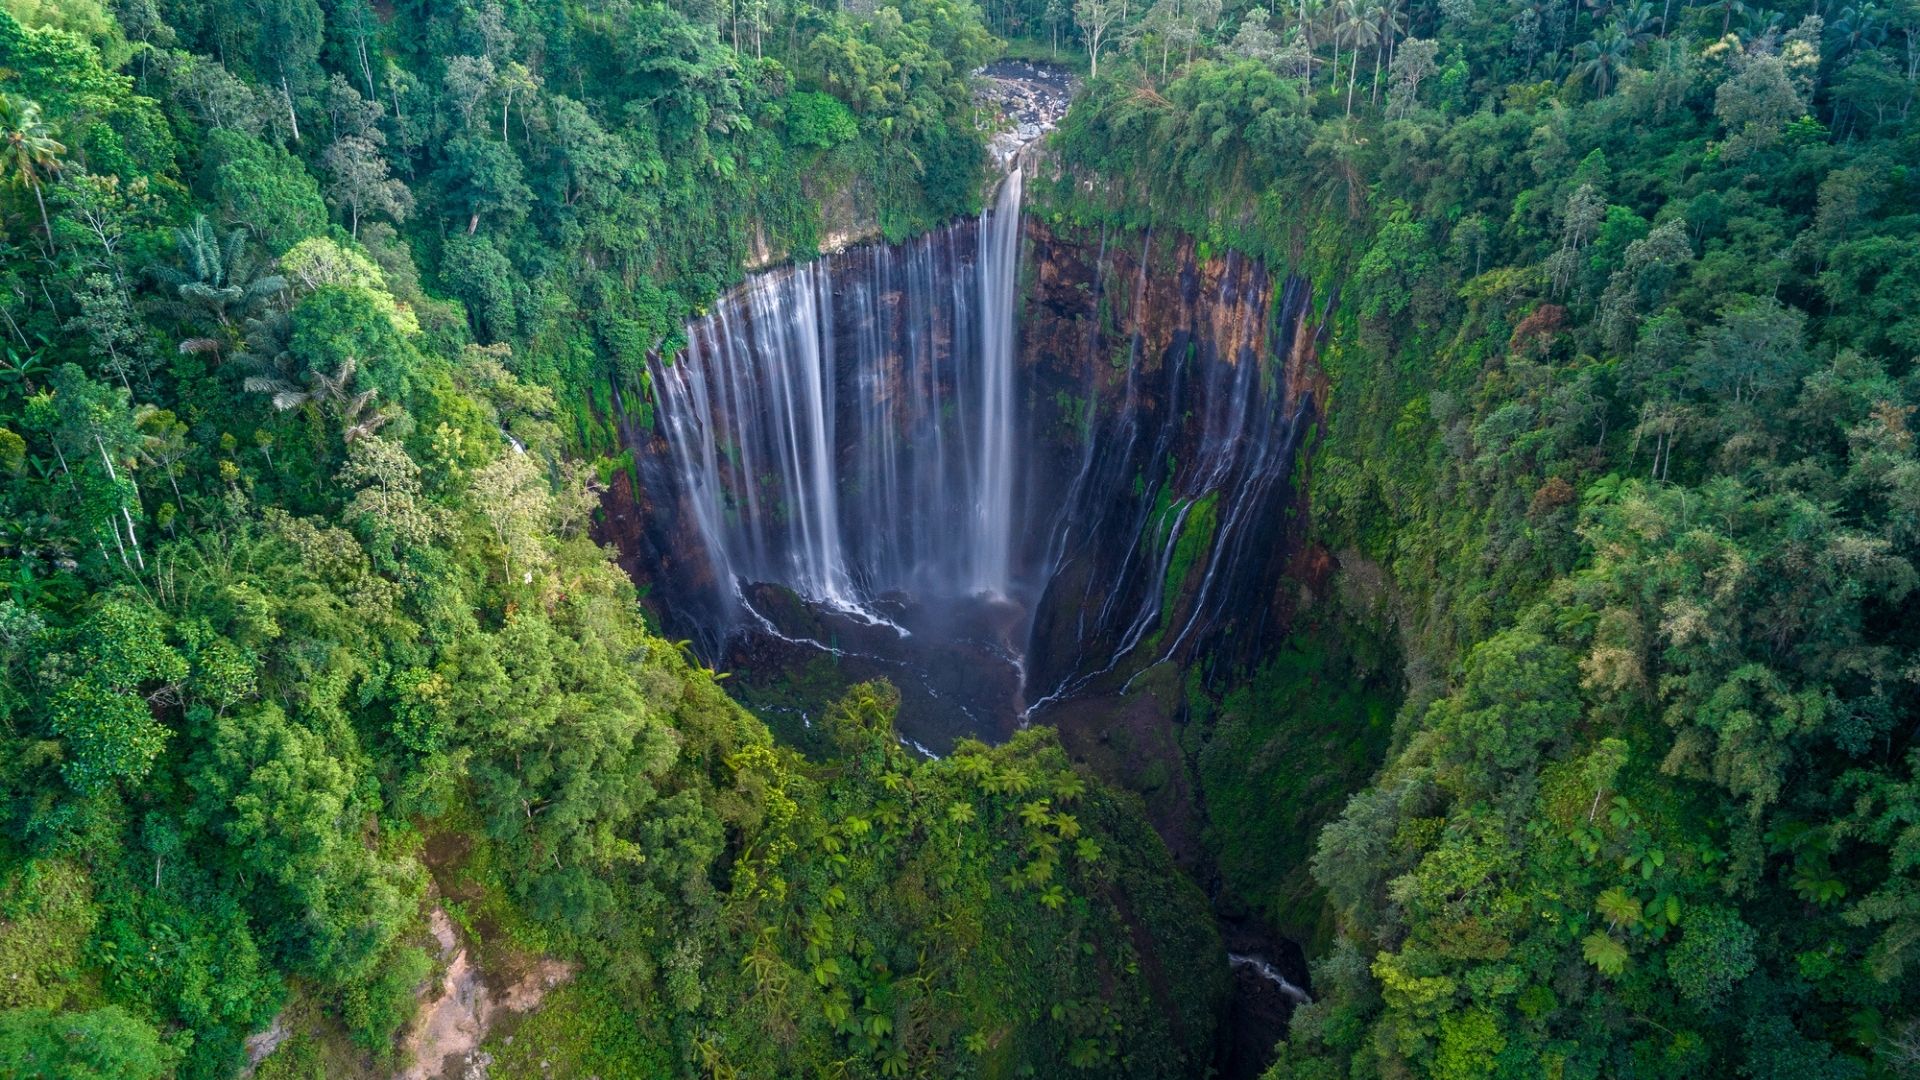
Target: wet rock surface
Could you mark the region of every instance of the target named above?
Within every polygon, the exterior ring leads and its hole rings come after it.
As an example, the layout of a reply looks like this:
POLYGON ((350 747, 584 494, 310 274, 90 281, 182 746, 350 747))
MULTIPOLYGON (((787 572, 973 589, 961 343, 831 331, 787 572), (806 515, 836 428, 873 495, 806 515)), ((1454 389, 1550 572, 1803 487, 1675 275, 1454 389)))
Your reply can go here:
POLYGON ((1261 1075, 1273 1061, 1275 1044, 1284 1037, 1294 1010, 1312 1000, 1303 950, 1297 944, 1279 937, 1257 919, 1221 916, 1220 925, 1234 984, 1215 1068, 1224 1080, 1250 1080, 1261 1075))
POLYGON ((1020 650, 1027 621, 1026 610, 1010 600, 978 596, 914 597, 902 593, 883 597, 870 606, 888 622, 876 623, 810 604, 781 586, 757 583, 743 587, 742 600, 762 622, 757 630, 736 635, 729 644, 727 666, 750 685, 777 683, 777 672, 796 669, 825 654, 847 682, 886 678, 900 692, 903 721, 899 726, 901 743, 925 757, 945 757, 959 738, 974 737, 997 743, 1014 735, 1022 707, 1020 650))

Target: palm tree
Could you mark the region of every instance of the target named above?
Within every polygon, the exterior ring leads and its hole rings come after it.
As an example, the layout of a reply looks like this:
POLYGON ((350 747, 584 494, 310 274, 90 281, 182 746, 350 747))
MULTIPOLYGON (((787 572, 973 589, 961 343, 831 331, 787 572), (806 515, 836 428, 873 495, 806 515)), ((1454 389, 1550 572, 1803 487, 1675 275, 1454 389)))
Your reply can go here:
POLYGON ((1351 0, 1331 0, 1322 10, 1327 36, 1333 46, 1333 54, 1330 71, 1333 85, 1337 90, 1337 82, 1342 41, 1341 34, 1341 10, 1351 0))
POLYGON ((1398 38, 1407 32, 1409 24, 1404 0, 1383 0, 1377 6, 1380 33, 1373 79, 1372 101, 1377 106, 1379 101, 1380 79, 1383 58, 1386 65, 1390 67, 1398 38))
POLYGON ((1748 5, 1741 0, 1722 0, 1721 6, 1723 11, 1723 25, 1721 34, 1722 38, 1729 32, 1733 16, 1736 12, 1744 16, 1749 9, 1748 5))
POLYGON ((284 369, 275 373, 250 376, 242 384, 248 392, 269 394, 275 410, 285 411, 306 406, 332 410, 341 422, 343 441, 348 444, 375 433, 392 418, 387 412, 368 410, 378 393, 377 387, 354 393, 358 362, 353 356, 347 356, 332 375, 317 369, 309 369, 298 382, 284 369))
POLYGON ((1753 43, 1755 48, 1777 49, 1784 19, 1784 13, 1755 6, 1747 8, 1742 14, 1743 25, 1740 35, 1742 41, 1753 43))
POLYGON ((238 227, 222 237, 203 215, 188 228, 175 230, 176 247, 183 265, 179 268, 162 265, 150 267, 148 271, 174 294, 182 314, 206 313, 212 315, 222 329, 232 329, 234 317, 247 315, 287 288, 287 280, 280 275, 263 273, 263 267, 254 260, 247 250, 248 232, 238 227))
POLYGON ((59 159, 66 151, 66 147, 52 137, 52 128, 42 120, 39 104, 13 94, 0 94, 0 141, 5 152, 0 158, 0 176, 10 175, 12 182, 30 187, 36 197, 50 251, 55 244, 42 191, 42 179, 45 174, 59 171, 59 159))
POLYGON ((1380 27, 1376 12, 1376 4, 1363 0, 1342 0, 1341 9, 1344 15, 1341 30, 1353 47, 1346 101, 1346 118, 1351 119, 1351 106, 1355 86, 1360 52, 1363 48, 1376 43, 1380 36, 1380 27))
POLYGON ((1635 47, 1649 42, 1654 36, 1651 29, 1655 20, 1652 14, 1650 0, 1643 0, 1631 7, 1623 9, 1616 19, 1635 47))
POLYGON ((1576 49, 1576 58, 1580 60, 1575 73, 1593 81, 1598 96, 1605 97, 1617 80, 1619 73, 1635 44, 1634 37, 1615 19, 1596 38, 1580 44, 1576 49))
POLYGON ((1843 56, 1867 48, 1877 47, 1885 36, 1884 27, 1878 19, 1879 12, 1872 4, 1859 7, 1850 6, 1843 9, 1829 28, 1839 41, 1839 54, 1843 56))
POLYGON ((1306 98, 1311 99, 1313 87, 1313 74, 1314 26, 1320 19, 1323 7, 1322 0, 1297 0, 1297 22, 1301 40, 1307 54, 1306 98))
POLYGON ((15 395, 24 398, 35 392, 36 381, 44 379, 51 369, 45 357, 53 341, 44 334, 36 332, 37 345, 30 344, 24 334, 21 334, 22 349, 17 349, 8 341, 0 360, 0 401, 15 395))

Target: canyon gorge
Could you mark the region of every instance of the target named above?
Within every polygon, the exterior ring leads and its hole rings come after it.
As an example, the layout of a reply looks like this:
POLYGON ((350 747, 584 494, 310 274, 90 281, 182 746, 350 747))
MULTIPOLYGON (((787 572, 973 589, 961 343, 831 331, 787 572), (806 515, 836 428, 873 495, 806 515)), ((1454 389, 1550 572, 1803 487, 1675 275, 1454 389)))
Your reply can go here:
POLYGON ((1286 624, 1295 459, 1314 422, 1317 349, 1328 305, 1304 283, 1235 254, 1207 256, 1182 237, 1057 229, 1019 210, 1022 170, 1011 170, 987 213, 899 245, 871 244, 757 275, 688 327, 685 352, 653 363, 648 409, 626 408, 621 428, 634 453, 634 482, 609 494, 610 532, 671 634, 693 639, 708 662, 731 667, 826 654, 858 676, 890 676, 903 690, 902 735, 936 754, 968 735, 997 740, 1076 697, 1116 691, 1153 664, 1215 655, 1223 664, 1249 664, 1286 624))

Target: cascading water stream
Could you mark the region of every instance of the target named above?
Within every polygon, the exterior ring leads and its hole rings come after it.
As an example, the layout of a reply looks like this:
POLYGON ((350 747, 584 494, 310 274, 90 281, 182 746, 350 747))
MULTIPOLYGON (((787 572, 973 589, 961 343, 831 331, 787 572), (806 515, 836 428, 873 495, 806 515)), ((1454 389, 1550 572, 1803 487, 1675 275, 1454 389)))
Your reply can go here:
POLYGON ((887 621, 881 602, 898 596, 1007 598, 1011 592, 1016 409, 1014 400, 1015 304, 1019 266, 1022 170, 1013 168, 972 231, 953 226, 907 248, 874 247, 855 254, 849 281, 835 282, 836 260, 823 260, 758 275, 688 328, 685 353, 651 366, 657 404, 681 489, 714 572, 714 599, 720 608, 736 611, 742 583, 775 583, 814 603, 875 622, 887 621), (838 349, 837 327, 851 328, 851 349, 838 349))
POLYGON ((974 555, 972 587, 977 593, 1004 598, 1009 594, 1013 487, 1015 307, 1018 278, 1023 171, 1017 164, 1001 183, 994 207, 980 222, 981 253, 977 263, 981 303, 981 343, 980 454, 972 544, 974 555))

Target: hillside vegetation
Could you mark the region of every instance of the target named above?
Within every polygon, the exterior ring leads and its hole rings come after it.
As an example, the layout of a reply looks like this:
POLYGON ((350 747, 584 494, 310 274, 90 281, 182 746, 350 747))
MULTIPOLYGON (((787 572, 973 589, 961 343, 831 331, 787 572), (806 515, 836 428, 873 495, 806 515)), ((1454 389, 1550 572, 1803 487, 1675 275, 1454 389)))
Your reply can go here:
POLYGON ((1186 749, 1213 810, 1205 841, 1233 902, 1313 934, 1314 982, 1271 1071, 1273 1077, 1887 1077, 1920 1075, 1920 240, 1920 8, 1913 2, 1632 5, 1595 0, 1302 0, 1279 11, 1200 0, 789 5, 607 1, 371 5, 364 0, 0 0, 0 1073, 29 1077, 227 1077, 247 1066, 246 1038, 282 1022, 260 1077, 391 1074, 420 995, 444 962, 427 928, 438 907, 485 962, 564 961, 574 980, 487 1050, 496 1075, 702 1076, 1201 1076, 1213 1054, 1228 972, 1206 902, 1145 825, 1137 800, 1084 776, 1045 730, 927 763, 900 749, 882 683, 805 718, 811 758, 785 746, 644 618, 634 588, 589 536, 601 489, 620 469, 615 416, 648 423, 646 360, 754 259, 802 256, 864 222, 895 239, 977 208, 986 163, 968 75, 1005 36, 1085 51, 1089 81, 1030 190, 1057 229, 1179 232, 1310 280, 1330 323, 1318 360, 1331 386, 1302 475, 1314 542, 1340 565, 1329 595, 1261 670, 1188 679, 1186 749))
POLYGON ((855 18, 811 8, 720 11, 634 3, 387 6, 308 0, 9 3, 0 20, 0 693, 0 1073, 10 1077, 227 1077, 248 1064, 243 1041, 276 1025, 287 1037, 256 1076, 392 1075, 403 1031, 442 959, 426 928, 437 905, 483 958, 556 957, 578 973, 510 1046, 492 1042, 493 1076, 542 1075, 543 1057, 612 1076, 1191 1075, 1208 1058, 1226 967, 1203 904, 1127 800, 1080 777, 1046 732, 924 763, 895 743, 890 689, 864 686, 814 722, 833 750, 811 761, 784 747, 643 619, 633 587, 588 536, 602 478, 581 457, 611 448, 611 394, 644 395, 643 358, 734 277, 755 242, 807 254, 823 227, 820 194, 852 182, 888 231, 944 219, 973 205, 983 156, 965 73, 988 43, 973 8, 934 0, 855 18))
MULTIPOLYGON (((1312 867, 1340 930, 1315 967, 1316 1002, 1296 1013, 1275 1077, 1890 1076, 1920 1071, 1920 469, 1913 428, 1920 397, 1920 8, 1904 3, 1646 5, 1357 0, 1230 12, 1190 0, 1134 8, 1081 0, 1084 44, 1110 19, 1100 77, 1057 139, 1063 173, 1042 199, 1050 216, 1085 228, 1174 228, 1310 278, 1333 314, 1322 362, 1333 385, 1309 479, 1314 535, 1354 571, 1387 571, 1389 614, 1349 604, 1348 628, 1397 637, 1406 693, 1384 768, 1321 833, 1312 867)), ((1310 784, 1316 762, 1299 760, 1271 798, 1310 784)), ((1219 841, 1230 866, 1246 864, 1248 837, 1219 841)))

